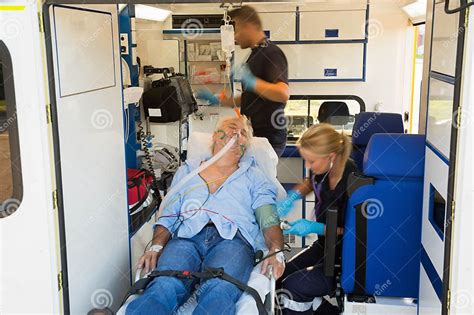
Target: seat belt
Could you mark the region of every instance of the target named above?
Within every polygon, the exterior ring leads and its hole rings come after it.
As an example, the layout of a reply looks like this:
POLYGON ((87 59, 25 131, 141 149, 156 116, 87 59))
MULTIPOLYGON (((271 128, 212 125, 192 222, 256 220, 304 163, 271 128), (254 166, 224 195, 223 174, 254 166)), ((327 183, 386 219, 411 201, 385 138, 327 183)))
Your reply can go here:
POLYGON ((237 279, 225 273, 223 268, 206 268, 204 272, 184 271, 173 270, 153 271, 148 277, 138 280, 132 287, 124 300, 127 300, 132 295, 143 292, 152 280, 157 277, 162 276, 176 277, 182 279, 203 279, 220 278, 235 285, 239 289, 251 295, 254 299, 256 303, 259 315, 266 315, 268 314, 258 292, 253 288, 241 282, 237 279))
POLYGON ((354 293, 358 295, 366 295, 365 289, 366 283, 366 272, 367 250, 367 208, 366 210, 363 202, 354 206, 356 210, 355 219, 355 242, 356 240, 355 249, 355 274, 354 293))

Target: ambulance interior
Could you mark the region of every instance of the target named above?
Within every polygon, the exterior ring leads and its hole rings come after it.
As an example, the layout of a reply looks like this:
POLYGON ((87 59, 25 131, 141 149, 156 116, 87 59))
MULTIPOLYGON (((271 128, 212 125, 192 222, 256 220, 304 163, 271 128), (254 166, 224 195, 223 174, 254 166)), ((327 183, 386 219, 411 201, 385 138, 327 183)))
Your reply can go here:
MULTIPOLYGON (((295 143, 311 125, 326 121, 353 139, 352 157, 365 177, 349 193, 341 261, 336 257, 328 273, 337 276, 339 285, 334 295, 324 297, 345 314, 473 314, 471 230, 472 185, 467 178, 473 169, 467 161, 472 155, 472 125, 460 129, 461 106, 471 107, 473 39, 469 0, 388 0, 254 1, 93 1, 53 0, 49 1, 20 1, 19 9, 0 9, 0 17, 5 17, 0 36, 0 176, 1 284, 0 313, 50 313, 85 314, 98 311, 125 314, 124 297, 140 276, 135 263, 149 247, 162 200, 169 191, 173 175, 186 158, 201 155, 219 119, 237 115, 232 108, 211 105, 192 94, 203 87, 217 96, 241 93, 240 79, 231 75, 230 67, 244 63, 250 54, 237 45, 226 53, 220 29, 228 10, 247 4, 257 9, 267 37, 284 51, 288 61, 290 98, 284 110, 272 117, 277 125, 288 129, 287 148, 278 159, 267 142, 254 145, 261 168, 279 185, 281 196, 309 175, 295 143), (170 77, 180 108, 165 106, 167 95, 149 93, 156 87, 169 84, 170 77), (151 176, 144 192, 136 183, 143 175, 143 169, 151 176), (459 216, 453 228, 454 208, 459 216)), ((272 278, 256 278, 248 284, 256 287, 267 310, 258 310, 256 300, 247 293, 239 301, 238 314, 273 314, 279 303, 272 278)), ((315 204, 314 193, 299 201, 289 220, 310 217, 315 204)), ((290 258, 317 238, 289 235, 284 237, 290 258)))

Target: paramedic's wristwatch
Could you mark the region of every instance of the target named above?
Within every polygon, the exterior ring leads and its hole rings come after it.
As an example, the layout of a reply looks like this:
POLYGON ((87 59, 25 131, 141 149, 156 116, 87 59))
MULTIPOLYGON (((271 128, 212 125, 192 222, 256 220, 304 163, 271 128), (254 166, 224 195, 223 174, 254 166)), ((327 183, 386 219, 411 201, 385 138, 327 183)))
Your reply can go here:
POLYGON ((163 246, 161 245, 152 245, 149 249, 148 251, 159 252, 163 249, 163 246))

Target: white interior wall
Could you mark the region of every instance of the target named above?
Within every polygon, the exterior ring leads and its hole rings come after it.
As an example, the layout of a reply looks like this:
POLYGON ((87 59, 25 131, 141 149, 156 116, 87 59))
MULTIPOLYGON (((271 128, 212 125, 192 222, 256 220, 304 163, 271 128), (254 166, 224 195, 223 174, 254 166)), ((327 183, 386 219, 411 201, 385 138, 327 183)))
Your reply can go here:
POLYGON ((366 102, 366 111, 374 111, 376 103, 382 103, 381 111, 402 113, 409 108, 409 103, 411 75, 410 69, 408 65, 411 53, 413 36, 410 36, 409 20, 396 3, 383 2, 370 5, 369 20, 370 25, 367 51, 366 74, 366 82, 340 82, 290 83, 290 90, 292 94, 323 94, 327 95, 336 94, 358 95, 366 102))
MULTIPOLYGON (((371 0, 369 22, 370 22, 366 69, 366 82, 290 82, 290 94, 310 95, 314 94, 357 95, 365 101, 367 111, 374 111, 376 104, 381 104, 380 110, 386 112, 395 112, 402 113, 410 110, 412 72, 413 29, 410 25, 409 19, 400 8, 402 2, 395 1, 371 0)), ((166 29, 171 29, 171 17, 164 22, 137 21, 138 47, 138 52, 143 64, 152 64, 159 67, 177 56, 168 52, 163 44, 161 30, 166 29)), ((339 1, 335 4, 321 3, 275 4, 251 4, 260 12, 271 12, 294 11, 296 6, 300 6, 300 10, 343 9, 365 8, 364 1, 339 1)), ((223 13, 217 4, 184 5, 174 4, 159 7, 171 9, 174 14, 210 14, 223 13)))

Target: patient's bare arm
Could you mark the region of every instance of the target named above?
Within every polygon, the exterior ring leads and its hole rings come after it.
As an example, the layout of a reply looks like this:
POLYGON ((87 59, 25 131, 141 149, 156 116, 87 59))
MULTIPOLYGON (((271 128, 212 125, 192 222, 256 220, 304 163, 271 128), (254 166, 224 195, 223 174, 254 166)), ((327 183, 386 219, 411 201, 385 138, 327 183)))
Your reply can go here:
POLYGON ((273 226, 269 227, 264 231, 264 235, 266 246, 271 250, 279 250, 283 249, 284 243, 283 233, 278 225, 273 226))
MULTIPOLYGON (((162 251, 157 252, 153 251, 147 251, 142 255, 137 264, 137 268, 143 269, 146 273, 155 269, 158 259, 162 252, 162 251)), ((171 234, 166 228, 158 224, 155 229, 151 245, 160 245, 164 247, 170 238, 171 234)))
MULTIPOLYGON (((267 247, 270 251, 270 254, 283 249, 284 244, 284 240, 282 231, 278 225, 274 225, 269 227, 265 229, 264 234, 265 242, 267 247)), ((264 260, 262 264, 261 271, 262 273, 266 273, 268 265, 271 265, 273 269, 273 275, 277 280, 283 274, 285 266, 284 263, 278 260, 276 255, 274 255, 264 260)))

